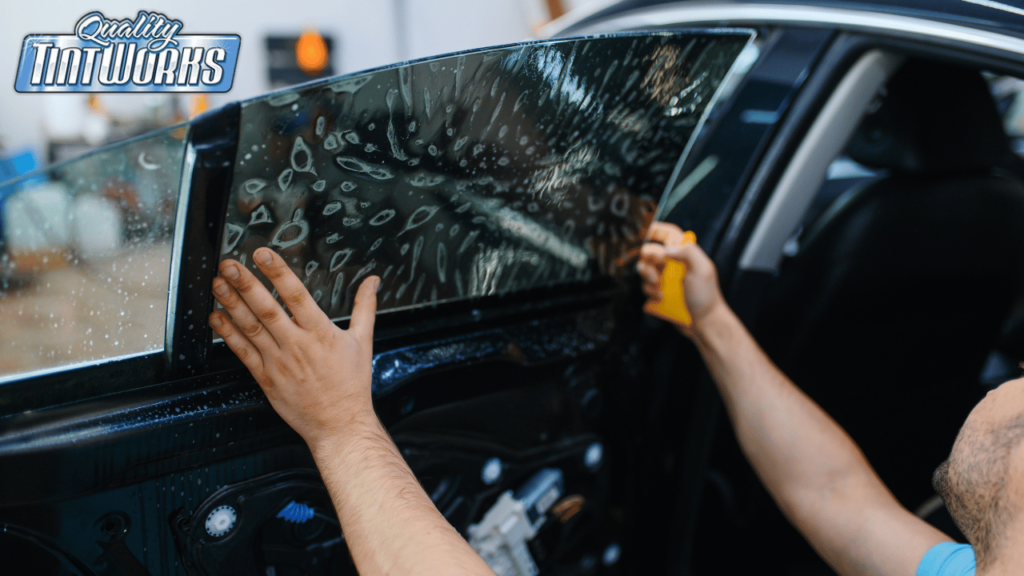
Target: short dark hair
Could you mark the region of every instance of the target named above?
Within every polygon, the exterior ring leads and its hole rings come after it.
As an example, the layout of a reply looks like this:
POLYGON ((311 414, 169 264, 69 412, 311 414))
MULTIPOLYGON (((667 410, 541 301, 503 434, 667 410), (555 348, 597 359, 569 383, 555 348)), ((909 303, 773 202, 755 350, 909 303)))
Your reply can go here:
POLYGON ((943 500, 955 523, 974 548, 978 570, 984 570, 992 562, 1009 519, 1017 512, 1009 501, 1007 492, 1010 479, 1011 454, 1024 438, 1024 413, 1005 423, 987 426, 974 425, 961 430, 950 457, 937 468, 932 479, 934 487, 943 500))

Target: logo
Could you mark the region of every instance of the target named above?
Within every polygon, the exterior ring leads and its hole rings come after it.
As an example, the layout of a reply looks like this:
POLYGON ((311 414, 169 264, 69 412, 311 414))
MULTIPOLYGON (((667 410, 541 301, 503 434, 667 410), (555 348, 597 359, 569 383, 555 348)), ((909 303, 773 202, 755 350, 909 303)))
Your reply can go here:
POLYGON ((181 35, 183 24, 162 14, 140 11, 134 20, 110 20, 99 12, 88 13, 78 21, 73 35, 27 35, 24 40, 15 85, 16 92, 227 92, 232 85, 240 44, 239 35, 181 35))

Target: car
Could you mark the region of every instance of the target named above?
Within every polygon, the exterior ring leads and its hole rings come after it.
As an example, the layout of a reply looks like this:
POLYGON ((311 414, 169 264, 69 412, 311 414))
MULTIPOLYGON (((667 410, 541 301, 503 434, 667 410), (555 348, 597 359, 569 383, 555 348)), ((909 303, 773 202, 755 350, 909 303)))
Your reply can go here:
POLYGON ((267 245, 285 257, 323 310, 344 327, 358 281, 373 273, 382 277, 374 350, 373 395, 378 414, 435 504, 501 574, 730 573, 831 574, 773 505, 735 443, 712 382, 692 345, 664 322, 646 317, 633 264, 653 220, 691 230, 715 260, 726 297, 775 362, 849 431, 902 504, 961 539, 929 482, 973 404, 1024 361, 1024 169, 1015 147, 1024 64, 1024 21, 1012 6, 988 2, 689 2, 627 2, 566 16, 542 31, 548 39, 436 57, 306 84, 223 107, 190 122, 100 150, 1 187, 4 239, 0 267, 0 557, 17 574, 317 574, 354 572, 329 498, 303 441, 278 418, 247 371, 206 326, 216 265, 226 257, 250 264, 252 250, 267 245))

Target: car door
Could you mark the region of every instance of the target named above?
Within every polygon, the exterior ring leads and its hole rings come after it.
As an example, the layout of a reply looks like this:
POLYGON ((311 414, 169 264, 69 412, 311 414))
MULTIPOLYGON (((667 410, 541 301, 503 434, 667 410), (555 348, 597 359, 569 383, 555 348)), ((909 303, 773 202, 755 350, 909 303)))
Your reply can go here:
POLYGON ((668 555, 658 547, 675 527, 662 506, 676 474, 669 462, 683 453, 687 394, 665 376, 693 377, 699 365, 691 353, 665 360, 666 331, 645 324, 631 267, 650 222, 660 214, 689 226, 714 243, 732 210, 741 183, 774 124, 750 120, 750 110, 782 114, 829 35, 721 29, 628 34, 528 43, 445 56, 313 83, 225 107, 180 127, 122 144, 4 186, 3 333, 15 360, 0 386, 0 524, 0 553, 17 573, 124 574, 314 574, 352 571, 341 531, 307 448, 277 416, 243 367, 206 327, 216 264, 227 256, 251 265, 252 250, 267 245, 287 259, 323 310, 344 327, 358 282, 372 273, 381 276, 372 386, 377 412, 441 512, 465 535, 504 516, 488 514, 506 493, 530 510, 531 539, 504 544, 526 552, 542 573, 582 574, 664 564, 668 555))

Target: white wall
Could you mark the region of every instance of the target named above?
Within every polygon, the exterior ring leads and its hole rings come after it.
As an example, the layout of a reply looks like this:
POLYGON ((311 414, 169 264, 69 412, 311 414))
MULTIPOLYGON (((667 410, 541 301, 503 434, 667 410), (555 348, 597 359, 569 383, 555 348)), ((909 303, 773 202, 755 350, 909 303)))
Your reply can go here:
MULTIPOLYGON (((44 111, 82 106, 68 101, 87 98, 82 95, 46 94, 19 94, 12 90, 22 41, 26 34, 41 33, 71 34, 78 18, 96 9, 111 19, 133 18, 139 10, 160 12, 184 22, 184 33, 233 33, 241 35, 241 50, 232 91, 210 97, 213 106, 263 93, 269 89, 264 38, 269 34, 294 34, 312 26, 335 39, 335 71, 343 74, 402 60, 485 46, 515 42, 530 37, 548 16, 543 0, 320 0, 284 2, 277 0, 250 0, 245 2, 204 0, 146 0, 90 0, 86 3, 69 0, 0 0, 0 87, 0 143, 7 152, 31 147, 42 159, 47 139, 44 111)), ((146 94, 104 95, 101 100, 108 109, 127 110, 144 107, 146 94)), ((595 0, 571 0, 564 3, 570 8, 595 0)))

